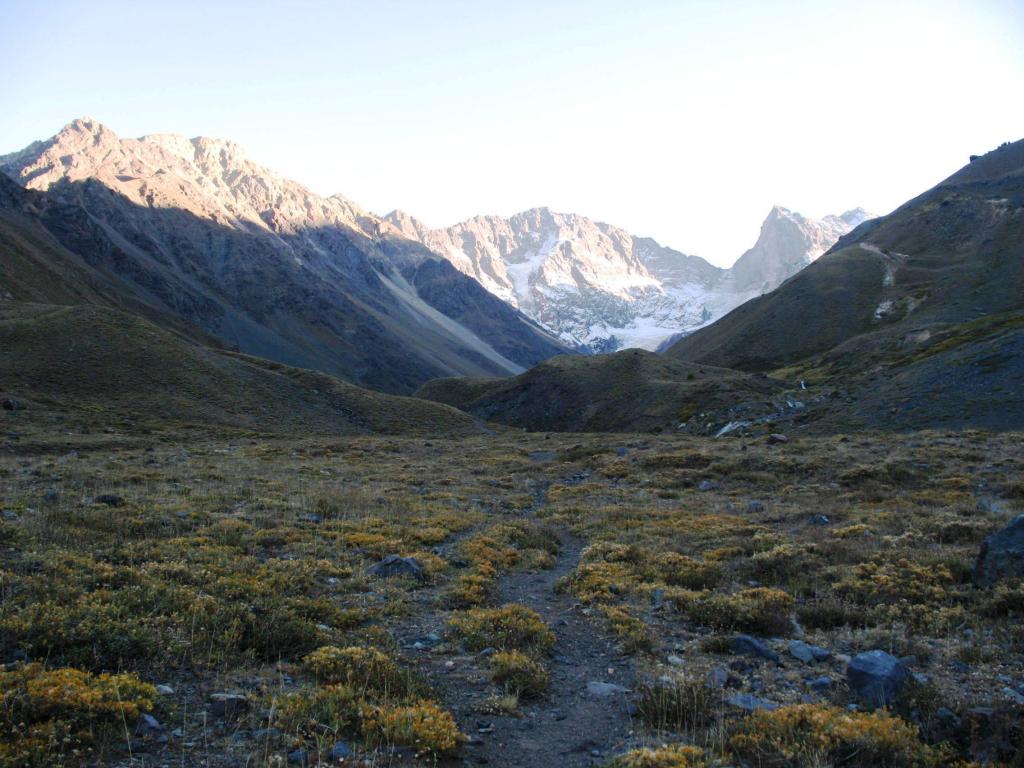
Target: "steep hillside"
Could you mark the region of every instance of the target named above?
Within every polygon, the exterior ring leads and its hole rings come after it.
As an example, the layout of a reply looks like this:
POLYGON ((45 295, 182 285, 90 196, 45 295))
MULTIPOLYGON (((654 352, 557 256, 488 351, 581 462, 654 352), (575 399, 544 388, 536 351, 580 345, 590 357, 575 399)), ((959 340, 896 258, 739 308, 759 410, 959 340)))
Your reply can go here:
POLYGON ((676 335, 694 330, 749 299, 771 289, 808 264, 867 215, 860 209, 817 222, 776 206, 765 221, 757 244, 728 271, 714 266, 703 259, 662 246, 651 238, 638 238, 621 229, 574 214, 555 213, 546 208, 531 209, 508 218, 479 216, 445 229, 431 229, 405 212, 395 211, 385 217, 395 229, 449 259, 452 265, 568 342, 597 352, 629 347, 656 349, 676 335))
POLYGON ((478 432, 473 419, 451 408, 419 400, 368 391, 318 373, 202 347, 131 314, 92 305, 62 306, 3 301, 0 305, 0 395, 27 403, 29 411, 40 409, 89 414, 98 420, 127 418, 139 423, 154 421, 214 424, 265 431, 347 435, 356 434, 472 434, 478 432))
POLYGON ((641 350, 628 350, 608 355, 555 357, 518 376, 502 379, 443 379, 429 382, 416 393, 419 397, 451 405, 486 420, 534 431, 675 431, 679 429, 704 433, 721 427, 706 420, 706 413, 724 413, 740 403, 746 403, 733 416, 755 419, 786 408, 785 401, 771 402, 782 394, 782 384, 766 377, 683 363, 641 350))
POLYGON ((52 138, 0 159, 0 169, 27 188, 45 193, 26 202, 6 195, 0 205, 35 220, 81 262, 135 300, 178 317, 242 351, 325 372, 386 391, 409 392, 425 380, 440 375, 512 374, 566 348, 520 313, 501 302, 420 245, 394 233, 378 219, 341 196, 322 198, 248 160, 234 143, 163 135, 124 140, 96 122, 78 119, 52 138))
POLYGON ((1024 310, 1024 141, 994 150, 883 219, 868 222, 840 240, 830 252, 771 293, 740 307, 715 323, 677 342, 668 353, 678 359, 749 370, 765 370, 800 361, 864 333, 880 333, 888 337, 926 338, 945 326, 968 322, 982 316, 1024 310))

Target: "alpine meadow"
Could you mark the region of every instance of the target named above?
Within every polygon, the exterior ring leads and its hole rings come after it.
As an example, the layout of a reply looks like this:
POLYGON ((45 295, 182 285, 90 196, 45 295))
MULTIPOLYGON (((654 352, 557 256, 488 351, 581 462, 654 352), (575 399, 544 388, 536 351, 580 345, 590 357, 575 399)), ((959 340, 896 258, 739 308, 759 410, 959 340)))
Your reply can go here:
POLYGON ((1024 763, 1024 99, 1024 10, 1017 2, 707 2, 423 3, 60 2, 9 0, 0 34, 10 63, 0 144, 0 768, 413 768, 1021 768, 1024 763))

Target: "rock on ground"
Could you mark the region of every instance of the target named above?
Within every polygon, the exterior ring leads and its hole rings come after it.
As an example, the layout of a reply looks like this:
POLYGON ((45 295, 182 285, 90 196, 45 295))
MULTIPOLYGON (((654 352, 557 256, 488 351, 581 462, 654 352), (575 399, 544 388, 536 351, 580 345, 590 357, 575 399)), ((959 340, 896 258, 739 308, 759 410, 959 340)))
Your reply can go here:
POLYGON ((989 536, 983 543, 976 562, 975 571, 975 580, 979 585, 988 586, 1003 578, 1024 578, 1024 514, 1017 517, 1005 528, 989 536))

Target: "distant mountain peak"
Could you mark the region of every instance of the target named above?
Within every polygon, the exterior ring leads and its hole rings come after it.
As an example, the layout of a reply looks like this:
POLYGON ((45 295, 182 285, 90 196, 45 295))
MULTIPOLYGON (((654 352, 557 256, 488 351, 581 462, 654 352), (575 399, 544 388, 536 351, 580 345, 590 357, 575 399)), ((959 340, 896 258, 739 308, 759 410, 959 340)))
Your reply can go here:
POLYGON ((447 228, 432 229, 403 211, 394 211, 385 217, 403 236, 419 240, 499 297, 519 308, 565 341, 599 351, 638 346, 656 350, 666 339, 702 326, 746 300, 772 288, 818 256, 851 227, 837 219, 817 222, 776 204, 764 222, 759 243, 775 243, 770 248, 752 249, 734 270, 722 270, 701 259, 663 246, 650 238, 636 237, 620 228, 573 213, 559 213, 541 205, 506 217, 479 215, 447 228))

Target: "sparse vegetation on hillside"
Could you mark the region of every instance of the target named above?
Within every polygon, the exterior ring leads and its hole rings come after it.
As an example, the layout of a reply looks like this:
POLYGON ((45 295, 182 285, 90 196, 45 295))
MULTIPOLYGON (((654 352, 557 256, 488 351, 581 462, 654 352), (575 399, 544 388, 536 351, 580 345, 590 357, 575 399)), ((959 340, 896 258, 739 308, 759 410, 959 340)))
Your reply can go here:
POLYGON ((730 438, 495 435, 458 440, 377 437, 309 438, 252 436, 154 423, 142 430, 105 420, 103 410, 56 413, 33 407, 3 412, 6 437, 0 459, 0 539, 3 543, 0 643, 6 670, 4 765, 99 762, 127 767, 142 758, 185 755, 186 763, 277 765, 299 750, 310 764, 347 752, 382 763, 452 759, 539 743, 535 765, 555 765, 543 747, 587 727, 596 751, 616 765, 812 765, 820 757, 852 766, 850 755, 875 754, 875 765, 940 765, 956 759, 1011 763, 1020 752, 1024 597, 1013 580, 978 587, 972 575, 981 540, 1007 524, 1019 505, 1024 466, 1016 436, 935 433, 902 437, 814 438, 779 444, 730 438), (849 659, 871 649, 902 657, 911 677, 885 714, 862 705, 845 674, 849 659), (391 555, 409 560, 397 576, 382 579, 368 570, 391 555), (530 732, 517 728, 520 716, 536 724, 530 732), (59 688, 29 680, 63 680, 59 688))

